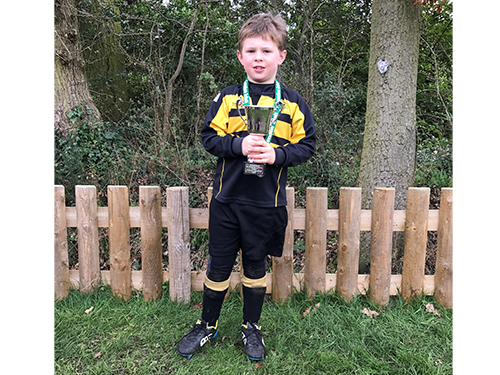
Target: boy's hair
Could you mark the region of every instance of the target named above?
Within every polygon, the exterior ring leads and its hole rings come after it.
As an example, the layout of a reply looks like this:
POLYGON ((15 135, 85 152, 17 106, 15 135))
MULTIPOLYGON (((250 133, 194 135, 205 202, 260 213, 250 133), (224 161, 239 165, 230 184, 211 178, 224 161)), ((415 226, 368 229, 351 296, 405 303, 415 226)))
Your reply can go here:
POLYGON ((240 28, 238 39, 238 50, 241 51, 243 42, 246 38, 259 36, 265 39, 270 39, 277 45, 279 50, 281 51, 285 50, 287 35, 287 26, 285 20, 278 14, 274 15, 270 13, 261 13, 253 16, 240 28))

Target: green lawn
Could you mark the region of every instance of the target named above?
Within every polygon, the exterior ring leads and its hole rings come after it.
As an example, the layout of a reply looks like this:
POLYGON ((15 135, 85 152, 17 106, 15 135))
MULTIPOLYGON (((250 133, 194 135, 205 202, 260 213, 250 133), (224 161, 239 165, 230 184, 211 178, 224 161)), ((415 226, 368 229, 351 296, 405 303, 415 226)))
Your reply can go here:
POLYGON ((273 303, 267 296, 260 321, 268 354, 263 362, 254 362, 247 359, 241 345, 233 345, 241 339, 242 300, 236 292, 224 303, 219 325, 219 334, 188 361, 176 352, 176 343, 191 327, 202 314, 198 304, 202 299, 202 293, 194 292, 190 305, 181 305, 171 302, 166 288, 165 298, 151 303, 144 302, 141 293, 135 293, 129 302, 123 302, 113 297, 109 287, 101 286, 92 295, 82 295, 77 291, 72 291, 67 299, 55 303, 54 322, 55 327, 54 346, 56 374, 289 374, 297 375, 308 374, 452 374, 452 311, 441 309, 433 298, 427 296, 407 304, 398 296, 392 297, 387 309, 377 309, 365 296, 359 296, 350 303, 346 303, 336 294, 318 295, 311 301, 302 293, 295 294, 287 303, 280 305, 273 303), (380 314, 372 319, 360 311, 365 307, 380 314), (427 302, 434 304, 441 316, 425 310, 427 302), (308 307, 310 312, 304 315, 308 307), (92 306, 92 311, 85 313, 92 306))

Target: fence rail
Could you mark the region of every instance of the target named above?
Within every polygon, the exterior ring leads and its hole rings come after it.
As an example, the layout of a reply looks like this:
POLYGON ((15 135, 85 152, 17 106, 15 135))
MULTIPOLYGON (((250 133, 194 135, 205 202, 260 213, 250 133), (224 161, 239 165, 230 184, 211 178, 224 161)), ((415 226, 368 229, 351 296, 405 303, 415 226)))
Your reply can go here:
MULTIPOLYGON (((451 188, 442 188, 440 210, 429 210, 430 188, 408 188, 407 210, 394 210, 394 188, 374 188, 373 210, 361 210, 361 188, 340 188, 339 209, 327 209, 327 188, 307 188, 305 209, 294 208, 294 189, 287 188, 289 219, 282 258, 273 258, 272 271, 267 278, 267 293, 272 293, 274 300, 285 300, 295 288, 305 288, 308 294, 323 293, 336 289, 346 300, 350 300, 358 293, 369 293, 369 297, 375 304, 386 305, 390 296, 400 292, 405 299, 422 294, 434 294, 443 307, 452 309, 452 260, 453 200, 451 188), (404 261, 402 275, 391 275, 392 249, 392 235, 394 231, 405 231, 404 261), (360 231, 371 231, 371 275, 358 275, 360 231), (338 231, 339 244, 337 274, 327 274, 325 250, 328 230, 338 231), (305 229, 305 267, 303 273, 293 273, 293 260, 294 230, 305 229), (425 275, 425 258, 428 231, 437 231, 436 275, 425 275)), ((65 207, 65 188, 57 184, 55 188, 55 227, 55 298, 67 297, 70 288, 77 288, 84 292, 90 292, 100 283, 110 284, 114 294, 125 300, 129 299, 132 289, 142 290, 146 301, 161 298, 163 282, 168 280, 171 300, 189 302, 191 291, 202 291, 204 272, 191 271, 189 234, 191 228, 208 229, 208 209, 189 208, 188 187, 167 187, 167 206, 162 208, 160 187, 143 185, 139 189, 139 207, 130 207, 127 186, 108 186, 108 207, 97 207, 96 186, 80 185, 75 187, 76 207, 65 207), (140 228, 142 265, 142 271, 132 271, 130 263, 130 228, 140 228), (109 228, 110 271, 101 271, 99 267, 99 251, 98 228, 109 228), (79 270, 69 270, 67 235, 67 227, 77 227, 79 270), (168 228, 169 271, 162 271, 162 249, 161 236, 162 228, 168 228)), ((230 290, 240 285, 240 273, 232 272, 230 290)))

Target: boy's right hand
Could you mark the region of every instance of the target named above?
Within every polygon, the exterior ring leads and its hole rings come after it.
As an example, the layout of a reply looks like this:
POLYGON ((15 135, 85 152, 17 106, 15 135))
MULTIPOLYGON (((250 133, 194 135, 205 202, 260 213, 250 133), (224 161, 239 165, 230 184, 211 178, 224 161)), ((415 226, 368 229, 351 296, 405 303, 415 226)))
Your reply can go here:
POLYGON ((255 141, 257 141, 257 138, 258 136, 250 134, 243 138, 242 145, 242 152, 244 156, 248 156, 255 141))

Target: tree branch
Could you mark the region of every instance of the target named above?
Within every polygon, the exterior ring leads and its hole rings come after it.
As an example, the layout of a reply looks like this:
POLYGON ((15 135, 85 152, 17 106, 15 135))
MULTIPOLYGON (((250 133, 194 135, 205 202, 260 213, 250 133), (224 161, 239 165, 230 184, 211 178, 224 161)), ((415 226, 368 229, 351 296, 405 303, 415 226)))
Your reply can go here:
POLYGON ((169 138, 166 134, 170 134, 170 111, 172 103, 172 98, 173 86, 175 81, 179 75, 181 71, 186 50, 189 38, 193 31, 194 27, 196 21, 201 8, 201 2, 197 7, 197 8, 194 14, 188 31, 184 39, 178 63, 176 70, 169 80, 167 90, 165 104, 164 118, 163 125, 163 136, 169 138))

